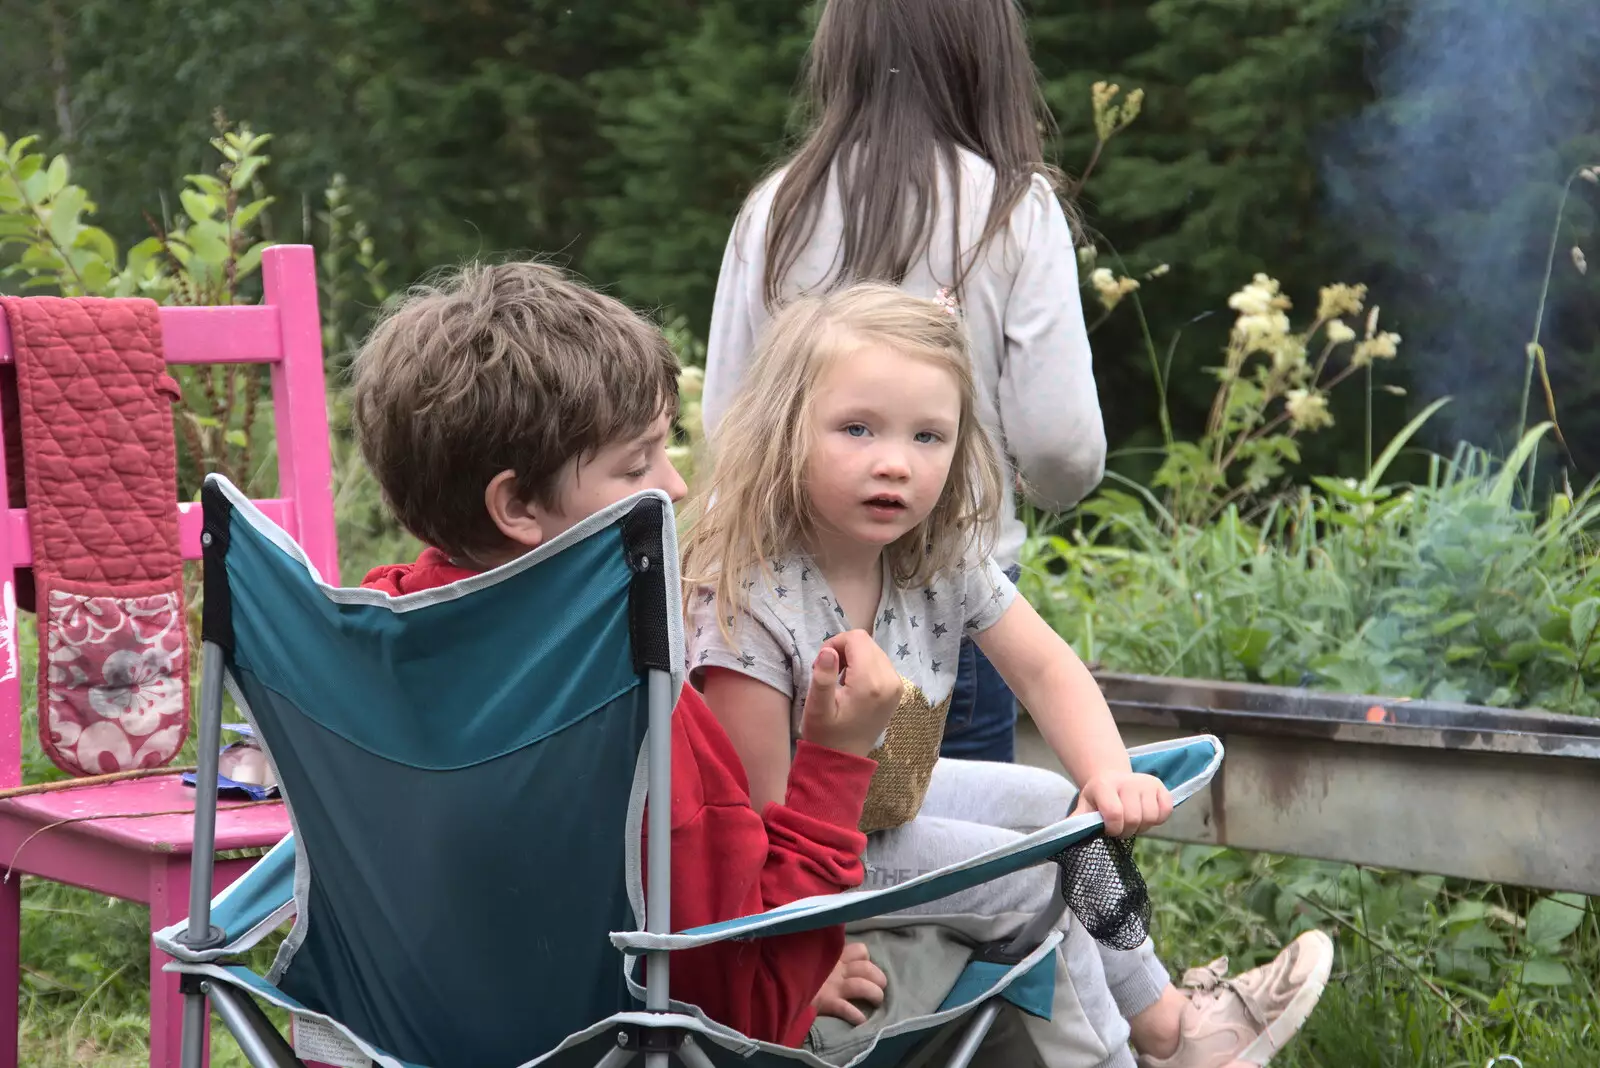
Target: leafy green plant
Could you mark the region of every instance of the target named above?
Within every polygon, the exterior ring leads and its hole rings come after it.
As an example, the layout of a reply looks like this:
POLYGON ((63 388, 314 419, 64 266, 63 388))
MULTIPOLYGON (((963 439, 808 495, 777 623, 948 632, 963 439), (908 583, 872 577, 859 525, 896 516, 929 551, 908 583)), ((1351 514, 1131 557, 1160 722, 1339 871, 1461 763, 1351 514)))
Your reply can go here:
MULTIPOLYGON (((261 152, 270 137, 230 126, 218 118, 218 135, 211 144, 223 158, 215 174, 190 174, 180 195, 183 213, 170 228, 152 222, 153 235, 131 246, 123 257, 106 231, 84 221, 96 209, 85 189, 70 182, 71 167, 65 155, 48 158, 33 149, 35 137, 10 143, 0 134, 0 251, 9 247, 15 257, 4 269, 5 277, 20 277, 20 288, 69 296, 144 296, 165 304, 207 305, 236 303, 250 297, 245 286, 258 271, 267 242, 257 239, 260 217, 273 198, 251 195, 269 158, 261 152)), ((177 422, 183 444, 179 470, 185 490, 193 494, 206 471, 221 471, 240 485, 258 486, 264 473, 253 462, 258 415, 264 402, 262 369, 253 365, 235 364, 218 367, 173 367, 184 397, 177 422)))
MULTIPOLYGON (((1426 481, 1406 487, 1320 477, 1277 499, 1255 520, 1230 503, 1205 527, 1172 523, 1150 492, 1104 491, 1082 507, 1077 525, 1061 533, 1036 535, 1029 544, 1023 587, 1045 616, 1087 657, 1115 670, 1329 688, 1342 691, 1548 709, 1581 714, 1600 714, 1600 561, 1592 548, 1600 505, 1598 492, 1555 496, 1541 512, 1515 506, 1510 495, 1522 450, 1504 465, 1466 448, 1449 459, 1435 458, 1426 481)), ((1532 449, 1543 429, 1534 430, 1525 447, 1532 449)))

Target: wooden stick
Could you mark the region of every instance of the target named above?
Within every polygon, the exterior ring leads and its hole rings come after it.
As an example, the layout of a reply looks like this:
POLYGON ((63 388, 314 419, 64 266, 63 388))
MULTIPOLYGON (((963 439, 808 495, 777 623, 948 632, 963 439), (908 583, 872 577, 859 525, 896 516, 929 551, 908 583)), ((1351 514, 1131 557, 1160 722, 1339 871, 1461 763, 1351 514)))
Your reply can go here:
POLYGON ((105 784, 115 782, 167 775, 177 775, 198 770, 193 766, 145 768, 15 787, 0 790, 0 800, 23 796, 105 784))
MULTIPOLYGON (((9 882, 15 869, 17 860, 23 850, 39 835, 65 826, 81 823, 117 819, 141 819, 164 816, 193 814, 191 808, 151 812, 98 814, 62 819, 40 827, 33 832, 17 847, 0 883, 9 882)), ((217 811, 222 812, 278 804, 276 800, 243 802, 225 806, 219 805, 217 811)))

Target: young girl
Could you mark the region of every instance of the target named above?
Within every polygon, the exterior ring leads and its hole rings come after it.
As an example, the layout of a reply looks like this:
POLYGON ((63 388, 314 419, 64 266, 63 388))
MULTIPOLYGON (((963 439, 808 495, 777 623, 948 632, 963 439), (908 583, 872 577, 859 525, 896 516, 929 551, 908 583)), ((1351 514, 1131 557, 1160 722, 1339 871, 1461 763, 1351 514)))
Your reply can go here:
MULTIPOLYGON (((954 309, 883 285, 862 285, 796 301, 774 321, 719 434, 704 508, 685 541, 685 573, 691 584, 690 674, 741 754, 756 809, 783 797, 805 693, 804 673, 823 641, 848 628, 868 629, 902 675, 902 700, 873 756, 879 762, 863 812, 869 880, 890 881, 952 863, 1076 811, 1098 809, 1112 835, 1134 834, 1166 820, 1172 803, 1159 780, 1134 773, 1104 699, 1082 662, 1017 593, 987 552, 999 482, 993 450, 979 427, 965 333, 954 309), (971 635, 1020 695, 1080 792, 1055 775, 1011 765, 938 759, 940 739, 954 680, 953 662, 963 633, 971 635)), ((1046 1064, 1123 1064, 1128 1036, 1092 942, 1069 917, 1057 981, 1072 997, 1050 1021, 1025 1021, 1046 1064)), ((1223 1065, 1265 1035, 1260 1063, 1286 1037, 1276 1020, 1303 1019, 1306 1002, 1262 1019, 1255 1035, 1227 1045, 1228 1060, 1212 1062, 1222 1018, 1272 1004, 1251 991, 1298 977, 1289 999, 1306 988, 1312 1004, 1323 980, 1312 954, 1291 954, 1287 967, 1221 996, 1194 999, 1195 1020, 1216 1016, 1203 1044, 1185 1043, 1176 1015, 1149 1065, 1223 1065)), ((1054 872, 1036 868, 917 909, 919 913, 1010 917, 1019 925, 1054 893, 1054 872)))

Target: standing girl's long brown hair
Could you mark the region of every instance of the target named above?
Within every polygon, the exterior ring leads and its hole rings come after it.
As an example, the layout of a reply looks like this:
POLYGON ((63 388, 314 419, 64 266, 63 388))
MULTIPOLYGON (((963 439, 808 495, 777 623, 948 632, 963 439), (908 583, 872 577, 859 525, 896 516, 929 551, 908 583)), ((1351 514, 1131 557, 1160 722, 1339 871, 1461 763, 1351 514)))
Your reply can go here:
MULTIPOLYGON (((961 250, 956 223, 952 237, 959 275, 950 282, 958 289, 976 256, 999 231, 1037 173, 1056 181, 1059 173, 1043 160, 1043 140, 1055 125, 1041 93, 1016 0, 827 0, 807 60, 803 105, 810 119, 803 147, 790 159, 773 203, 765 263, 765 301, 776 307, 784 278, 812 236, 830 179, 838 182, 845 223, 833 282, 879 281, 898 285, 931 239, 940 168, 953 177, 959 175, 958 150, 969 150, 994 166, 995 184, 984 228, 975 248, 961 250)), ((959 221, 961 182, 953 179, 947 188, 958 201, 949 217, 959 221)))

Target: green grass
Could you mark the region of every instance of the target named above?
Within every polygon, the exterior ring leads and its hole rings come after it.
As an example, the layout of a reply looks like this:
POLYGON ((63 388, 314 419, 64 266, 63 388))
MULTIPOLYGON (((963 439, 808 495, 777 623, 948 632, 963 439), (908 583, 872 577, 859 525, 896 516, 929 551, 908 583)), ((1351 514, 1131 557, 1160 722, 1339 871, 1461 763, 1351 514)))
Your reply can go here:
POLYGON ((1204 847, 1142 842, 1140 858, 1156 906, 1155 936, 1164 961, 1178 971, 1226 952, 1235 972, 1262 962, 1295 935, 1314 925, 1335 936, 1338 950, 1332 980, 1302 1036, 1274 1063, 1293 1068, 1380 1068, 1420 1066, 1479 1068, 1503 1053, 1518 1057, 1529 1068, 1591 1068, 1600 1062, 1600 1005, 1595 984, 1600 973, 1600 917, 1592 903, 1574 895, 1551 897, 1521 890, 1204 847))

